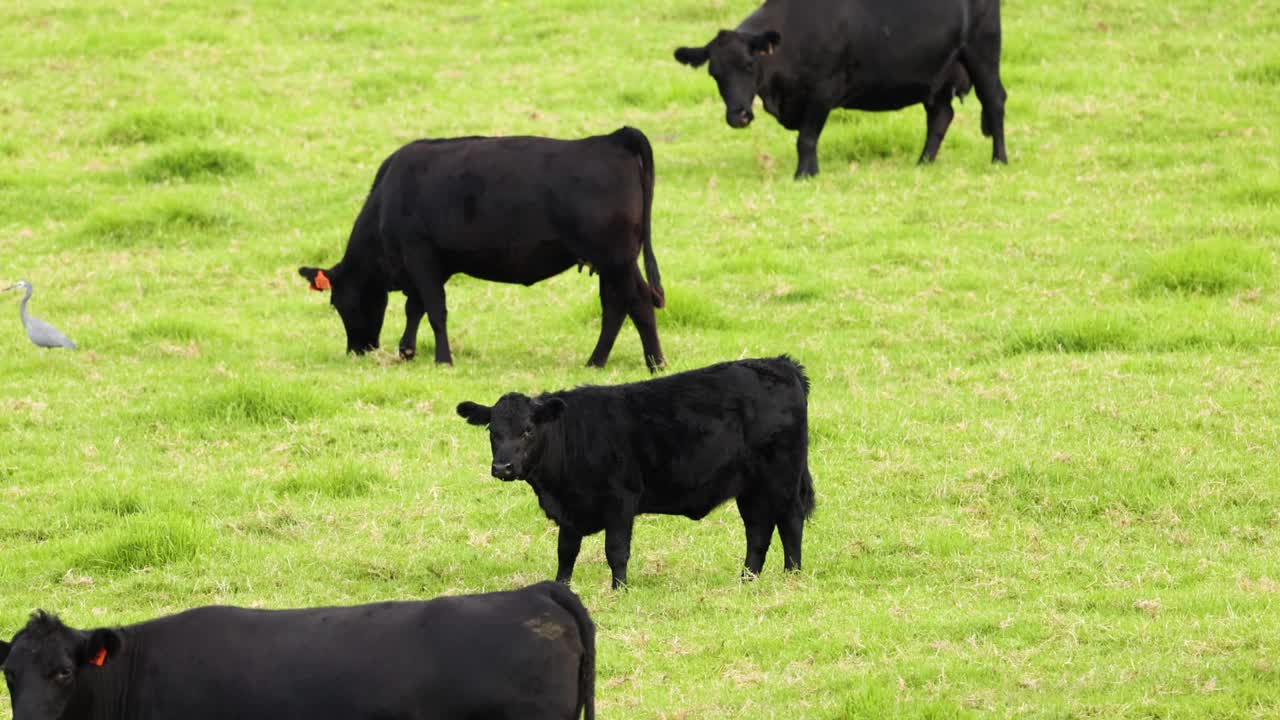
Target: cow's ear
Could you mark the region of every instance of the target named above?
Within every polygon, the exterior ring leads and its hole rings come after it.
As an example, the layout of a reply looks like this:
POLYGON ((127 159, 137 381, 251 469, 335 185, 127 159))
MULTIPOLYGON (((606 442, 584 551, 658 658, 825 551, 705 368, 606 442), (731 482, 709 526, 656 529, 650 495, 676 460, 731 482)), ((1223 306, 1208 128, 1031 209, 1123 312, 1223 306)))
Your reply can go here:
POLYGON ((675 59, 681 63, 696 68, 708 61, 709 57, 709 52, 706 47, 697 48, 687 47, 681 47, 675 50, 674 55, 675 59))
POLYGON ((332 269, 327 275, 325 270, 319 268, 309 267, 301 267, 297 270, 301 276, 307 279, 312 290, 322 291, 331 289, 331 281, 332 269))
POLYGON ((534 404, 532 418, 535 423, 540 424, 552 421, 558 419, 561 415, 566 407, 566 403, 560 398, 552 398, 545 401, 541 401, 534 404))
POLYGON ((0 665, 3 665, 9 653, 11 646, 7 642, 0 640, 0 665))
POLYGON ((752 55, 766 54, 764 55, 772 54, 781 41, 781 37, 779 33, 775 31, 768 31, 751 36, 748 46, 752 55))
POLYGON ((121 649, 123 642, 119 632, 112 629, 97 629, 90 632, 81 647, 79 655, 80 664, 87 664, 99 667, 114 659, 121 649))
POLYGON ((459 416, 464 417, 471 425, 483 426, 488 424, 491 419, 491 408, 468 401, 464 401, 457 406, 456 410, 459 416))

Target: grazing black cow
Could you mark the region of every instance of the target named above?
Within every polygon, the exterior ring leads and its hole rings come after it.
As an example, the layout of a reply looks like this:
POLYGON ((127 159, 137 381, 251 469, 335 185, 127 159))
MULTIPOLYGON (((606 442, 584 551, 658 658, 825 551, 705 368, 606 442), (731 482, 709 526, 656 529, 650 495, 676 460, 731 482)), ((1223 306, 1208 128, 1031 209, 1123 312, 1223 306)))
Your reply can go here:
POLYGON ((204 607, 129 626, 81 631, 66 626, 55 617, 38 611, 10 643, 0 642, 0 655, 15 720, 354 720, 473 720, 477 718, 519 718, 565 720, 594 717, 594 627, 579 599, 563 585, 545 582, 521 590, 411 602, 293 610, 256 610, 228 607, 204 607))
POLYGON ((919 162, 933 162, 954 114, 950 99, 967 92, 971 82, 982 104, 982 132, 993 139, 993 162, 1007 162, 1003 129, 1006 93, 999 76, 1001 33, 999 0, 768 0, 733 31, 722 30, 704 47, 681 47, 674 52, 677 61, 695 67, 707 62, 725 103, 727 124, 737 129, 753 121, 752 104, 758 94, 766 110, 788 129, 798 131, 796 179, 818 174, 817 142, 830 112, 837 107, 886 112, 923 102, 927 118, 927 137, 919 162))
POLYGON ((492 450, 492 475, 504 481, 523 479, 532 486, 546 515, 559 526, 557 581, 569 582, 583 537, 604 530, 606 554, 615 588, 625 585, 634 517, 642 513, 682 515, 699 520, 730 498, 735 498, 746 528, 747 548, 745 570, 749 577, 760 574, 775 526, 783 544, 786 569, 800 570, 803 524, 814 508, 814 491, 808 465, 807 397, 808 381, 801 366, 785 356, 723 363, 650 381, 614 386, 588 386, 531 397, 516 393, 505 394, 492 408, 465 401, 456 410, 473 425, 488 425, 492 450))
POLYGON ((654 178, 652 148, 642 132, 626 126, 609 135, 570 140, 524 137, 491 138, 475 137, 415 141, 397 150, 382 163, 363 207, 355 223, 342 261, 327 269, 303 267, 298 271, 317 290, 329 290, 346 329, 348 351, 358 354, 378 347, 389 291, 400 290, 406 294, 406 327, 398 350, 405 359, 415 357, 417 332, 424 310, 434 333, 436 363, 452 363, 446 328, 445 282, 456 272, 495 282, 531 285, 576 265, 588 265, 598 274, 603 317, 599 340, 587 364, 603 368, 625 318, 629 315, 639 332, 646 363, 651 371, 664 363, 654 311, 665 303, 650 231, 654 178), (647 283, 635 261, 643 251, 647 283))

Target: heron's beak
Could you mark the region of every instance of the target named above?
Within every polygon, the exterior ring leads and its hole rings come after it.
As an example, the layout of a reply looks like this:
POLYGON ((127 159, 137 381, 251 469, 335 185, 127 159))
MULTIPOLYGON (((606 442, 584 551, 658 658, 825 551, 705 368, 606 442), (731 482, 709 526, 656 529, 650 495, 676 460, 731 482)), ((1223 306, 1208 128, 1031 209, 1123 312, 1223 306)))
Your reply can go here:
POLYGON ((15 284, 9 286, 4 288, 3 291, 5 292, 16 289, 18 286, 15 284))

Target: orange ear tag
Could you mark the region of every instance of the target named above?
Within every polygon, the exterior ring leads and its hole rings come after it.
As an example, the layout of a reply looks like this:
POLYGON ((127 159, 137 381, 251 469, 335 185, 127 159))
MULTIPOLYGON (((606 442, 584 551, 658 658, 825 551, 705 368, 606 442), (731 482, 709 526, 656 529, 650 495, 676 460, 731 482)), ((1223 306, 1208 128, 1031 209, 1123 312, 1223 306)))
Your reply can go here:
POLYGON ((107 656, 107 651, 105 647, 99 649, 97 653, 89 660, 90 664, 98 667, 102 667, 107 656))
POLYGON ((312 282, 312 289, 319 291, 327 290, 331 290, 331 284, 329 280, 322 270, 318 270, 314 279, 312 282))

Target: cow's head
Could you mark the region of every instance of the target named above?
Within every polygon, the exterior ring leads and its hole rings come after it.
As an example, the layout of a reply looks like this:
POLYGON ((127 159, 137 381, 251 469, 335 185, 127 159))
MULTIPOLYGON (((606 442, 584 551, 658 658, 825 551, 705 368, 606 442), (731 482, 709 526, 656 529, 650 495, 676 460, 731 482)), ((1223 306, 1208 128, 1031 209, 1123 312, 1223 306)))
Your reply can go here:
POLYGON ((347 352, 362 354, 379 346, 380 333, 388 300, 387 291, 365 274, 354 268, 346 268, 340 263, 328 269, 309 267, 300 267, 298 273, 308 281, 313 291, 329 291, 331 303, 341 317, 347 336, 347 352))
POLYGON ((772 54, 781 41, 779 32, 771 31, 754 34, 723 30, 710 43, 700 48, 686 47, 677 48, 674 55, 679 62, 696 68, 709 61, 709 71, 717 84, 726 109, 726 121, 732 128, 743 128, 750 124, 754 117, 752 108, 757 86, 757 65, 761 56, 772 54))
POLYGON ((533 463, 540 454, 547 424, 559 418, 567 405, 560 398, 536 399, 517 393, 505 394, 492 408, 468 401, 457 405, 457 413, 471 424, 481 426, 488 425, 492 452, 491 472, 494 477, 509 481, 527 477, 533 463))
POLYGON ((0 658, 15 720, 56 720, 67 713, 70 705, 77 700, 77 687, 86 681, 86 677, 114 661, 121 650, 123 642, 119 632, 109 629, 81 631, 66 627, 54 616, 40 611, 33 614, 26 627, 17 633, 11 644, 0 641, 0 658))

